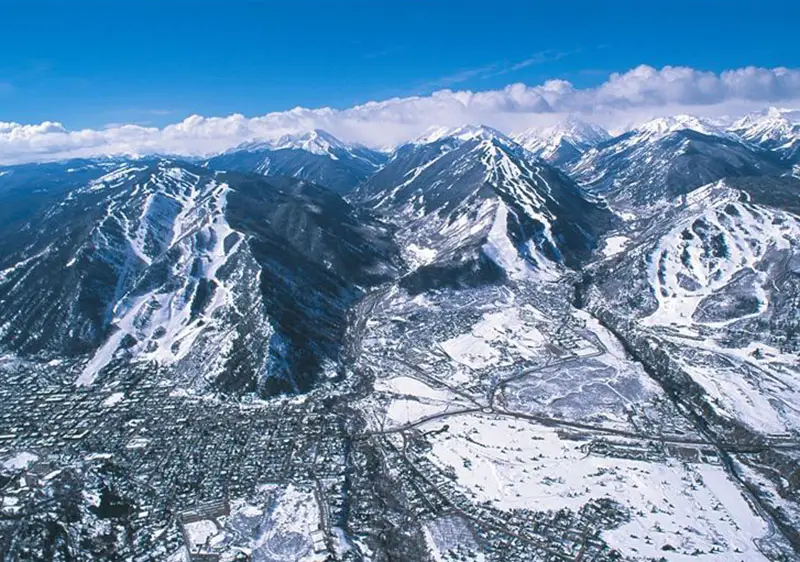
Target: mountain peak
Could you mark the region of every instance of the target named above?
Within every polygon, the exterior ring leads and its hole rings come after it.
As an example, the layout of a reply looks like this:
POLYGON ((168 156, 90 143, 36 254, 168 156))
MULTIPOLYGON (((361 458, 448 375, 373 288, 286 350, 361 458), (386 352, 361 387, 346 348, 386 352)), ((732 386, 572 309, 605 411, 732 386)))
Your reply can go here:
POLYGON ((571 115, 563 120, 549 127, 528 129, 515 137, 519 139, 531 140, 538 139, 550 142, 558 142, 562 140, 567 140, 577 144, 597 144, 610 138, 609 134, 606 130, 599 126, 582 120, 571 115))
POLYGON ((285 134, 280 136, 266 139, 246 142, 226 152, 250 151, 295 149, 296 150, 304 150, 311 153, 323 155, 329 155, 335 149, 347 149, 348 145, 328 132, 320 129, 313 129, 305 132, 285 134))
POLYGON ((733 132, 740 131, 751 130, 755 128, 759 129, 776 128, 783 128, 787 129, 800 124, 800 116, 797 111, 779 108, 773 106, 763 112, 759 112, 751 113, 734 122, 730 128, 733 132))
POLYGON ((337 193, 343 194, 371 175, 385 160, 383 155, 359 145, 346 143, 324 130, 313 129, 308 131, 246 143, 208 160, 207 166, 214 170, 252 172, 263 175, 297 177, 325 187, 337 193))
POLYGON ((432 127, 411 143, 414 144, 430 144, 445 139, 455 139, 459 141, 465 142, 473 140, 491 140, 496 139, 506 142, 511 142, 509 138, 501 132, 493 128, 483 125, 477 125, 469 124, 457 127, 432 127))
POLYGON ((305 133, 290 135, 285 135, 274 141, 273 149, 277 150, 284 149, 300 149, 317 154, 328 154, 335 149, 345 149, 349 146, 331 134, 321 129, 314 129, 305 133))
POLYGON ((637 134, 649 137, 659 137, 683 130, 689 130, 708 135, 719 136, 727 136, 723 129, 709 120, 686 114, 656 118, 637 126, 634 130, 637 134))
POLYGON ((547 161, 556 164, 576 158, 588 149, 609 139, 610 135, 605 129, 594 124, 586 122, 570 114, 568 117, 552 126, 544 128, 533 128, 522 132, 514 137, 515 141, 533 153, 547 161))
POLYGON ((780 154, 789 157, 796 155, 800 142, 800 114, 796 111, 774 107, 770 107, 767 111, 750 114, 735 122, 729 129, 733 134, 745 141, 770 150, 776 150, 780 154))

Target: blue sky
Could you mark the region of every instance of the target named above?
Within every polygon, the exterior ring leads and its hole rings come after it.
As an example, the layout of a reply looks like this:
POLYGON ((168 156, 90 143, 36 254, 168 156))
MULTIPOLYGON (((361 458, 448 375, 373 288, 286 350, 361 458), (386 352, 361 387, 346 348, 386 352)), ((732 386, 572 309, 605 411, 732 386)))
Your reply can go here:
POLYGON ((491 90, 519 81, 533 86, 551 78, 563 78, 580 88, 601 84, 611 72, 623 72, 643 63, 657 68, 675 64, 716 72, 748 65, 800 67, 796 26, 800 18, 800 2, 729 1, 613 2, 451 1, 317 0, 269 1, 97 0, 0 0, 3 32, 0 36, 0 120, 27 123, 56 120, 71 128, 100 128, 112 123, 135 123, 162 126, 194 114, 223 116, 236 112, 252 116, 299 106, 344 108, 367 101, 428 94, 441 88, 491 90))

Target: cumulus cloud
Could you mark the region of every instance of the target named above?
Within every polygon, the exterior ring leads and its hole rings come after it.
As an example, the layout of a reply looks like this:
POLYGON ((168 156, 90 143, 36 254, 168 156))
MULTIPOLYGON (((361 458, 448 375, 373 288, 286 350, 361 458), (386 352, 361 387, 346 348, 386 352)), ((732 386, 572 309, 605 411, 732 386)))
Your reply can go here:
POLYGON ((388 147, 415 137, 431 126, 454 126, 470 123, 482 123, 511 133, 533 126, 549 125, 570 113, 611 128, 622 128, 652 117, 678 113, 691 113, 701 116, 736 116, 774 104, 800 106, 800 69, 747 67, 716 73, 685 67, 665 67, 658 69, 643 65, 623 73, 613 73, 598 87, 579 89, 566 80, 550 80, 534 87, 519 83, 497 90, 477 91, 443 89, 426 96, 415 96, 371 102, 341 110, 297 108, 250 118, 237 114, 224 117, 191 116, 180 122, 161 128, 132 125, 116 125, 101 129, 68 130, 57 121, 37 124, 0 123, 0 162, 10 163, 112 154, 141 154, 154 153, 205 156, 233 147, 243 142, 322 128, 345 140, 376 147, 388 147))

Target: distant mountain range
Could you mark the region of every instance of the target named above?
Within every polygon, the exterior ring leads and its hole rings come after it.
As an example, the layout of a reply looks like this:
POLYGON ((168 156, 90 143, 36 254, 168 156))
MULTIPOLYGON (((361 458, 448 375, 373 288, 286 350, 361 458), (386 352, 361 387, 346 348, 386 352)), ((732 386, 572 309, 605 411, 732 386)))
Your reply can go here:
POLYGON ((315 130, 301 135, 287 135, 271 141, 249 142, 208 160, 205 165, 210 169, 249 172, 265 175, 295 177, 323 185, 340 194, 346 193, 376 172, 386 159, 384 154, 359 146, 345 144, 324 131, 315 130))
POLYGON ((602 128, 571 118, 550 128, 527 131, 511 138, 489 127, 436 128, 386 154, 343 142, 320 130, 243 145, 200 163, 190 164, 172 158, 106 159, 12 166, 0 169, 3 228, 0 240, 0 336, 7 349, 26 354, 64 355, 84 364, 79 380, 89 383, 115 358, 151 359, 165 365, 182 364, 224 350, 247 348, 247 358, 226 359, 203 384, 250 391, 270 378, 277 390, 306 390, 318 373, 335 367, 348 307, 370 286, 393 279, 411 292, 466 287, 529 276, 553 279, 591 264, 609 232, 645 228, 651 217, 682 205, 701 186, 753 177, 790 183, 800 130, 787 113, 775 110, 738 120, 727 127, 691 116, 660 117, 614 138, 602 128), (257 329, 273 335, 247 345, 247 332, 257 329), (256 323, 237 339, 229 330, 241 330, 245 319, 256 323), (58 283, 52 283, 51 271, 63 271, 58 283), (210 333, 227 333, 222 341, 210 333))
POLYGON ((553 165, 559 166, 578 158, 586 151, 610 139, 611 135, 601 127, 571 117, 551 127, 535 129, 530 129, 514 136, 515 140, 525 148, 553 165))

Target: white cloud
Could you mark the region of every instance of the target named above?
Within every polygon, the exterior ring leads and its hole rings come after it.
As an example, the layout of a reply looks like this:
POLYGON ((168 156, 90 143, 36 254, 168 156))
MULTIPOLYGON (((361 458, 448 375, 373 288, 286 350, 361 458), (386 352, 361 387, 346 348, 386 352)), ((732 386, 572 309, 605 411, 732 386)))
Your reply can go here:
POLYGON ((643 65, 624 73, 614 73, 598 87, 581 89, 564 80, 550 80, 538 86, 512 84, 502 89, 476 92, 441 90, 429 95, 370 102, 344 110, 298 108, 251 118, 236 114, 225 117, 205 117, 193 115, 178 123, 161 128, 132 125, 115 125, 99 130, 68 130, 56 122, 27 125, 0 122, 0 162, 8 163, 110 154, 168 153, 197 156, 213 154, 245 141, 319 128, 324 129, 345 140, 360 142, 370 146, 389 146, 414 137, 431 126, 482 123, 509 132, 551 123, 570 113, 609 127, 624 127, 652 117, 678 113, 691 113, 702 116, 738 115, 763 108, 772 103, 800 106, 800 69, 746 67, 717 74, 685 67, 666 67, 658 69, 643 65))

